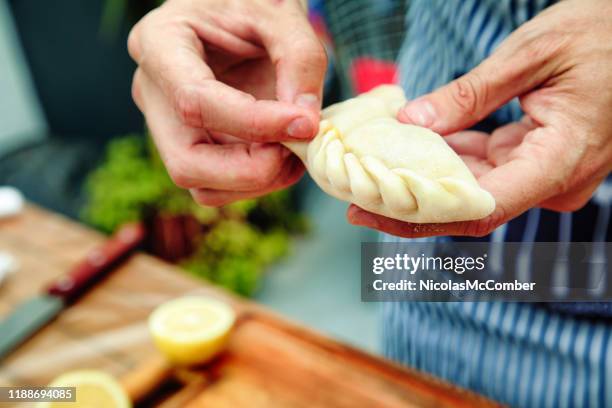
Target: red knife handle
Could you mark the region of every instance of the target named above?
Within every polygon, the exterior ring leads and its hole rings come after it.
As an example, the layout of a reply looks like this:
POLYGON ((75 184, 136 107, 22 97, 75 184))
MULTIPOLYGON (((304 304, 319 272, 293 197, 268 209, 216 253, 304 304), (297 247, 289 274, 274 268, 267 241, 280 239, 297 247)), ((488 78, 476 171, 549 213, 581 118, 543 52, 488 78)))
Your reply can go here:
POLYGON ((87 288, 103 276, 119 261, 137 247, 145 239, 145 229, 143 224, 137 223, 122 225, 104 244, 91 250, 82 261, 75 266, 69 273, 61 277, 51 284, 47 289, 47 293, 61 298, 68 304, 84 293, 87 288))

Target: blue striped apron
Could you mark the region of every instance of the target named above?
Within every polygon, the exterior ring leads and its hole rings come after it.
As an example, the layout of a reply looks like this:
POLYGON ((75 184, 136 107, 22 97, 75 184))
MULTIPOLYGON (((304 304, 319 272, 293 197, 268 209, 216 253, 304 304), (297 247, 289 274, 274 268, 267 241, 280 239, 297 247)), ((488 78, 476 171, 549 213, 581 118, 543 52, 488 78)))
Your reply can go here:
MULTIPOLYGON (((546 305, 494 302, 437 303, 417 302, 384 303, 384 352, 389 357, 481 393, 501 402, 518 407, 612 407, 612 309, 608 303, 565 304, 546 305)), ((420 96, 464 74, 489 55, 513 30, 553 2, 548 0, 412 0, 407 16, 407 36, 399 55, 400 81, 409 98, 420 96)), ((559 213, 538 209, 533 209, 498 229, 486 239, 496 241, 520 241, 526 243, 524 256, 530 256, 529 243, 536 241, 612 241, 610 214, 612 199, 612 181, 608 178, 585 208, 574 213, 559 213)), ((518 119, 522 116, 518 102, 513 100, 493 114, 489 120, 490 128, 518 119)), ((383 240, 401 242, 399 238, 385 236, 383 240)))

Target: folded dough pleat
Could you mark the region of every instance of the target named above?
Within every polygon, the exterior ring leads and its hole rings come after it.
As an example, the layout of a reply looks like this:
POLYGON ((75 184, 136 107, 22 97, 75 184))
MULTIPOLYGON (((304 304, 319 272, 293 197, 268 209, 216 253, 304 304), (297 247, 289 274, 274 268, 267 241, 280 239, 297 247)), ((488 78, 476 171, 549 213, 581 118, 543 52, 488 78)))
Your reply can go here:
POLYGON ((398 215, 411 213, 417 208, 417 204, 414 198, 401 178, 387 167, 386 165, 377 158, 367 156, 360 159, 365 168, 375 179, 382 197, 383 202, 389 211, 398 215))
POLYGON ((323 111, 319 132, 311 142, 289 142, 284 144, 302 159, 315 182, 327 193, 342 200, 351 202, 369 211, 404 221, 416 223, 434 223, 460 221, 484 218, 494 210, 495 204, 493 197, 479 186, 476 180, 464 163, 439 135, 427 129, 401 123, 395 119, 398 110, 406 102, 400 87, 385 85, 352 99, 331 106, 323 111))
POLYGON ((464 180, 455 178, 445 177, 437 180, 447 191, 458 199, 460 203, 471 203, 471 205, 463 210, 467 217, 474 219, 482 218, 481 214, 485 213, 490 214, 495 208, 495 202, 493 198, 489 193, 485 194, 482 193, 483 191, 478 184, 470 183, 464 180))
POLYGON ((350 192, 350 183, 344 161, 345 150, 341 141, 337 139, 332 141, 327 145, 326 152, 326 173, 329 181, 335 188, 343 192, 350 192))
POLYGON ((350 189, 353 195, 362 203, 369 205, 380 205, 382 198, 378 186, 366 171, 357 157, 351 153, 347 153, 344 157, 344 162, 349 176, 350 184, 350 189))
POLYGON ((318 144, 318 148, 316 151, 312 151, 313 149, 309 148, 308 153, 309 157, 312 157, 312 162, 308 164, 310 164, 310 168, 316 168, 320 172, 326 173, 325 169, 327 165, 327 147, 330 142, 338 138, 336 129, 332 129, 323 135, 322 140, 318 144))
POLYGON ((395 173, 399 175, 407 185, 414 196, 418 204, 420 210, 419 217, 425 219, 435 216, 431 211, 437 211, 452 212, 457 211, 462 204, 462 200, 445 189, 444 186, 437 181, 431 180, 407 169, 394 169, 395 173))

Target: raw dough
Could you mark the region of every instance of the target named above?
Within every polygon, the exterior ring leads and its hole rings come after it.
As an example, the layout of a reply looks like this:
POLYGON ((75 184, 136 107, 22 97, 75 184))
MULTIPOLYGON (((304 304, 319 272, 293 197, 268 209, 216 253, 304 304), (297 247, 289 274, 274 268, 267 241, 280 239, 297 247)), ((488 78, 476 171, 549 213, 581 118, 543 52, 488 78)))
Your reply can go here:
POLYGON ((302 159, 315 182, 327 193, 341 200, 351 202, 366 210, 392 218, 413 223, 437 223, 481 219, 493 212, 496 203, 489 193, 481 188, 464 163, 439 135, 428 129, 400 123, 395 117, 399 109, 405 102, 403 91, 397 86, 383 85, 357 97, 331 106, 323 110, 319 132, 311 142, 288 142, 284 144, 302 159))

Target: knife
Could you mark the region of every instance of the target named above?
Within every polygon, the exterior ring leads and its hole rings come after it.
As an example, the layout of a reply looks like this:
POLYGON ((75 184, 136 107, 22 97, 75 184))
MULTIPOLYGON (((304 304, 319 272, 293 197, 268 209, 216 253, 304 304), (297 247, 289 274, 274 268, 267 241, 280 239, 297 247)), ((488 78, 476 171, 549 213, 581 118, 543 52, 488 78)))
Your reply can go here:
POLYGON ((145 236, 145 229, 143 225, 138 223, 124 225, 103 244, 90 251, 82 261, 72 268, 70 272, 50 284, 44 292, 18 305, 4 320, 0 321, 0 362, 13 350, 52 320, 65 308, 74 302, 109 271, 121 260, 141 243, 145 236))

